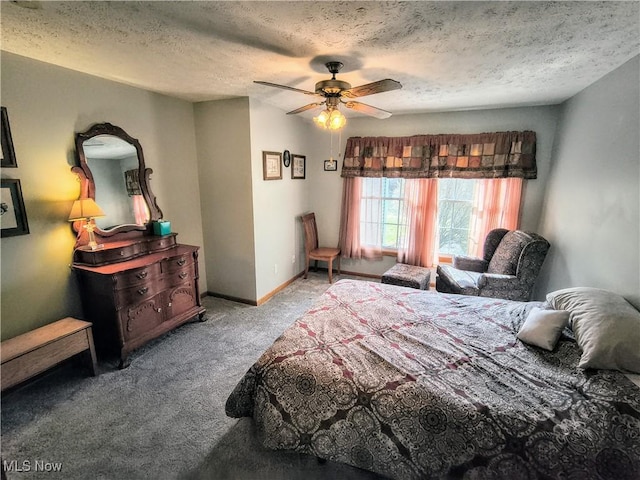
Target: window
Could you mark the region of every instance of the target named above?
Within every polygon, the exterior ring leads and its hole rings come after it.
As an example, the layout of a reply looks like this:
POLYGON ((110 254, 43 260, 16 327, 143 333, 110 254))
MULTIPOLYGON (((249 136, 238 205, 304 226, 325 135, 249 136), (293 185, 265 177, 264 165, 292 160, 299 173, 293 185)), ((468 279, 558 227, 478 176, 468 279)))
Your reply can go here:
MULTIPOLYGON (((408 224, 404 207, 404 192, 405 180, 401 178, 388 178, 364 178, 362 187, 360 228, 360 240, 362 245, 372 245, 381 244, 383 249, 397 250, 405 244, 408 224)), ((472 215, 474 194, 477 182, 473 180, 461 179, 438 179, 438 212, 439 252, 446 254, 467 254, 469 232, 472 215)))
POLYGON ((466 255, 469 250, 469 232, 472 215, 474 194, 477 182, 473 179, 438 179, 438 219, 439 241, 439 254, 466 255))
POLYGON ((400 178, 365 178, 363 181, 361 202, 360 233, 360 241, 362 245, 381 245, 383 249, 398 249, 404 244, 407 228, 407 220, 404 211, 404 180, 400 178))

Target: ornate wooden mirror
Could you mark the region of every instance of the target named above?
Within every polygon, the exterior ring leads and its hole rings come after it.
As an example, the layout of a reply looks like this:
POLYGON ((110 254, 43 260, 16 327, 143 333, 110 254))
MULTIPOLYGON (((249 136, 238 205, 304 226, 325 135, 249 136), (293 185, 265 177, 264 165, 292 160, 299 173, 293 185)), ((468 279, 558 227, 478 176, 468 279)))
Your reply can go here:
MULTIPOLYGON (((80 199, 93 198, 106 215, 94 218, 96 226, 95 235, 103 240, 109 237, 133 237, 151 232, 151 221, 162 219, 162 213, 150 188, 149 181, 152 170, 145 167, 143 151, 138 140, 130 136, 121 128, 108 123, 93 125, 88 131, 76 134, 75 145, 79 165, 71 169, 79 176, 81 183, 80 199)), ((74 222, 74 231, 82 233, 80 222, 74 222)), ((84 243, 79 237, 78 244, 84 243)))

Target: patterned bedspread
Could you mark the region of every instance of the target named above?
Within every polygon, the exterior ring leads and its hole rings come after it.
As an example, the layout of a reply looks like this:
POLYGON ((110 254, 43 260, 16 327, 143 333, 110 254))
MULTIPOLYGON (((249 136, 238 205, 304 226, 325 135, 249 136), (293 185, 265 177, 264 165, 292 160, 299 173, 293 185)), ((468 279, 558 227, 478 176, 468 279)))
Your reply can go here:
POLYGON ((514 337, 530 308, 540 304, 443 294, 357 280, 341 280, 329 288, 306 314, 297 320, 254 364, 227 399, 226 412, 231 417, 253 416, 263 443, 268 448, 293 450, 371 470, 392 478, 569 478, 640 479, 640 390, 619 372, 578 370, 579 348, 570 338, 563 338, 553 353, 524 345, 514 337))

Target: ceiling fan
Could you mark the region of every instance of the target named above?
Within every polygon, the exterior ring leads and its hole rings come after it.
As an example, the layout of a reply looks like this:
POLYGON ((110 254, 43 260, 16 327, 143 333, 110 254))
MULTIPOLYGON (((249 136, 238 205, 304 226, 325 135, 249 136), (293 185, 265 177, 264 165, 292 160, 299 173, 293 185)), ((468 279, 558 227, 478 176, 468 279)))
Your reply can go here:
POLYGON ((382 119, 390 117, 392 113, 351 99, 403 88, 400 83, 391 79, 386 79, 355 87, 344 81, 336 79, 336 75, 344 65, 340 62, 334 61, 324 64, 332 75, 331 79, 321 81, 316 83, 314 92, 263 81, 253 81, 256 83, 268 86, 290 90, 316 97, 324 97, 324 101, 309 104, 289 112, 286 114, 297 114, 308 110, 326 105, 326 109, 322 112, 327 114, 327 120, 331 117, 332 113, 338 112, 338 115, 342 117, 342 124, 332 127, 329 123, 324 127, 334 129, 342 127, 345 122, 344 118, 337 108, 342 103, 345 107, 367 115, 382 119))

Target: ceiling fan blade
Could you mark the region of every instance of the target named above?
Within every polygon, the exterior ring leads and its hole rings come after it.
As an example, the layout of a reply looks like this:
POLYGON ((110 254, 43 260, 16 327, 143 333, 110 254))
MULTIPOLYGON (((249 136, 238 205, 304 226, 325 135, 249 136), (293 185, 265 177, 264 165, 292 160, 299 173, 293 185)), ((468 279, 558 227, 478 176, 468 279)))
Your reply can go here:
POLYGON ((289 114, 295 114, 303 112, 323 105, 325 103, 323 102, 318 102, 320 103, 315 103, 309 104, 292 111, 286 113, 289 114))
POLYGON ((272 83, 263 81, 254 81, 254 83, 255 83, 272 87, 295 91, 303 94, 316 96, 317 94, 314 92, 309 91, 296 88, 277 84, 272 83))
POLYGON ((346 90, 341 93, 341 97, 355 98, 373 94, 385 92, 402 88, 402 85, 397 81, 389 79, 382 80, 359 86, 346 90))
POLYGON ((389 112, 360 102, 352 101, 343 102, 346 107, 367 115, 375 117, 379 119, 384 119, 389 118, 392 114, 389 112))

